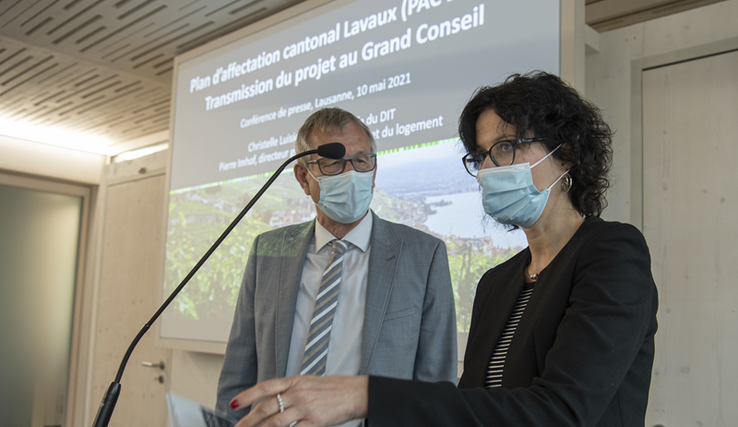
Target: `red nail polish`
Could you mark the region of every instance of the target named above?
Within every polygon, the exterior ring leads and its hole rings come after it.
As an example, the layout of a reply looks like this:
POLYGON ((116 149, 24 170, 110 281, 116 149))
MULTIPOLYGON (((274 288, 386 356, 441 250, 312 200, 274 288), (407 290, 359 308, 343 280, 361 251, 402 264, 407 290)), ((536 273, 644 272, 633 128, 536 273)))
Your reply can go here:
POLYGON ((239 402, 237 400, 233 400, 232 402, 231 400, 230 407, 233 409, 235 409, 239 407, 239 402))

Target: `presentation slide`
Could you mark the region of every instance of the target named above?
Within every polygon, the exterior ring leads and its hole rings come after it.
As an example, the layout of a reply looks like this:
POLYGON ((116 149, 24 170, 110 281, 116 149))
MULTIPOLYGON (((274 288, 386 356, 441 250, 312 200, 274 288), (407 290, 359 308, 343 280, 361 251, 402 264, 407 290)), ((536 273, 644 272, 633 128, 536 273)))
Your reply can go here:
MULTIPOLYGON (((528 0, 520 2, 449 0, 363 0, 332 2, 260 32, 177 64, 165 268, 163 294, 166 298, 279 165, 295 153, 294 144, 299 127, 310 114, 323 107, 340 107, 358 116, 371 129, 378 146, 376 185, 372 208, 380 217, 431 233, 446 242, 457 305, 458 331, 468 331, 472 300, 478 279, 485 271, 527 246, 521 231, 509 232, 483 216, 478 184, 463 168, 457 130, 459 114, 477 87, 501 83, 509 74, 540 70, 558 74, 560 51, 560 4, 558 0, 528 0)), ((212 256, 163 315, 160 333, 162 338, 226 343, 248 253, 255 236, 270 229, 315 219, 315 206, 287 169, 212 256)))

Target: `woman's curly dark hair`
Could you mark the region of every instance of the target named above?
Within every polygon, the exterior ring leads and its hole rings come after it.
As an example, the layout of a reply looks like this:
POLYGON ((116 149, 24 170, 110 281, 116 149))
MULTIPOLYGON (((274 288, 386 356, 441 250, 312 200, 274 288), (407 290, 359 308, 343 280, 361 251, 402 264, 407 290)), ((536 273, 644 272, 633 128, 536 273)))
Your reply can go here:
POLYGON ((572 167, 569 173, 574 181, 568 193, 576 211, 585 216, 599 216, 607 205, 605 195, 610 184, 607 176, 611 168, 612 156, 611 140, 612 131, 604 121, 598 108, 581 97, 575 90, 564 83, 559 77, 545 72, 539 71, 522 75, 515 74, 507 78, 503 84, 479 88, 465 107, 459 119, 459 136, 468 152, 479 150, 476 144, 476 122, 481 113, 491 108, 505 122, 516 128, 517 138, 543 137, 543 143, 550 152, 562 143, 561 147, 552 156, 561 161, 570 163, 572 167))

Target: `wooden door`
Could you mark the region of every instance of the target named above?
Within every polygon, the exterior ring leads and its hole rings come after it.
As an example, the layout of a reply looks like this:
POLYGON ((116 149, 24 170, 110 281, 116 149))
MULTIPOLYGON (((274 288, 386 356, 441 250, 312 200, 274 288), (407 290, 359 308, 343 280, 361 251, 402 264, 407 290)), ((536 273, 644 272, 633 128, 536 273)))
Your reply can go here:
MULTIPOLYGON (((161 252, 164 246, 161 242, 164 210, 165 184, 164 174, 152 177, 108 186, 104 219, 100 281, 93 361, 91 421, 94 417, 100 400, 115 376, 122 358, 131 342, 143 325, 149 320, 160 304, 161 280, 161 252)), ((122 391, 109 426, 164 426, 167 421, 167 409, 165 401, 166 384, 159 381, 160 375, 166 382, 166 371, 141 366, 144 361, 157 364, 162 361, 168 361, 170 350, 155 347, 155 331, 150 331, 142 339, 132 354, 121 381, 122 391)))
POLYGON ((738 421, 738 265, 738 112, 738 51, 649 70, 643 73, 643 110, 644 232, 651 250, 654 277, 660 293, 659 330, 656 336, 656 352, 646 426, 734 426, 738 421))

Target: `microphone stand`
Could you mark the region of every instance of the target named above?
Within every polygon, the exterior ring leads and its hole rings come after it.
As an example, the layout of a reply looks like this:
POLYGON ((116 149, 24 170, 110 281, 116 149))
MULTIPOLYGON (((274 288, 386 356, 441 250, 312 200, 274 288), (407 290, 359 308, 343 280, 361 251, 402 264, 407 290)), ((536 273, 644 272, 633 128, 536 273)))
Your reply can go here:
POLYGON ((107 427, 120 394, 121 388, 120 382, 125 368, 132 352, 145 333, 149 330, 151 326, 207 260, 210 256, 276 179, 289 163, 301 157, 316 153, 324 157, 340 159, 345 155, 345 149, 341 143, 330 143, 322 146, 315 150, 306 151, 291 157, 281 165, 237 216, 197 263, 193 268, 138 333, 128 348, 122 360, 116 376, 104 395, 94 421, 93 427, 107 427))

